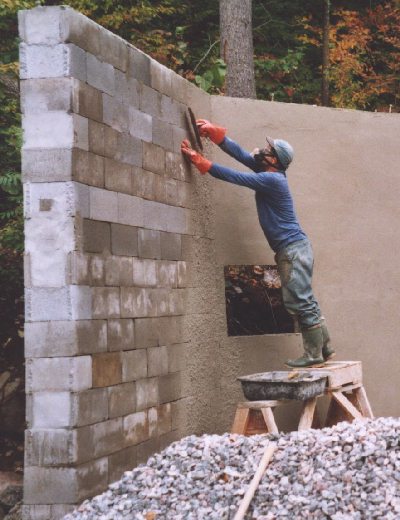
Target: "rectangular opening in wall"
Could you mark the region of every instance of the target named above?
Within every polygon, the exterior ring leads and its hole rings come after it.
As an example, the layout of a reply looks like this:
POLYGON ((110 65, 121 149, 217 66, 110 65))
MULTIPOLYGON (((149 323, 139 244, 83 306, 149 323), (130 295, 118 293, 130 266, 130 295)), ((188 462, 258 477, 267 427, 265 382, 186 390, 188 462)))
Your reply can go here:
POLYGON ((281 283, 276 265, 229 265, 224 267, 226 306, 228 336, 236 336, 269 334, 290 333, 294 332, 294 321, 284 307, 281 292, 281 283))

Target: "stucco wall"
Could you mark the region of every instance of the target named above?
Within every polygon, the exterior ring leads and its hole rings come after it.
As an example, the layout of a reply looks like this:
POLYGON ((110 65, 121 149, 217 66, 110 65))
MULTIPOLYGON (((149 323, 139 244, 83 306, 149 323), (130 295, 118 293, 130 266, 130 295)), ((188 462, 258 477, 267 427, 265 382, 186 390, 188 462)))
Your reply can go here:
MULTIPOLYGON (((288 177, 301 225, 311 239, 315 255, 314 289, 329 327, 337 353, 337 359, 356 359, 362 361, 366 388, 375 414, 399 416, 400 412, 398 399, 400 367, 398 352, 398 328, 400 281, 397 258, 400 245, 400 206, 398 202, 400 150, 398 143, 400 132, 400 118, 398 114, 375 113, 222 97, 212 97, 213 120, 228 127, 228 135, 250 150, 263 144, 266 135, 286 139, 295 147, 295 159, 288 171, 288 177)), ((216 246, 219 266, 230 264, 274 264, 274 259, 259 226, 252 191, 215 180, 214 192, 217 202, 216 246)), ((231 338, 226 341, 240 350, 242 362, 239 369, 246 373, 281 368, 289 353, 286 343, 295 339, 285 336, 231 338)), ((216 148, 214 159, 239 170, 243 167, 216 148)))

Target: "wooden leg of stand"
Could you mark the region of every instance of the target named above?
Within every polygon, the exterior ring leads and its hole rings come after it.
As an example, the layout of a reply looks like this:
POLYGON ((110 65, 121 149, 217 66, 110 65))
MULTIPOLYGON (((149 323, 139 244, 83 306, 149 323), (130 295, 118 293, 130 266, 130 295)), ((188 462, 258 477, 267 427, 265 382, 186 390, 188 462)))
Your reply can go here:
POLYGON ((298 431, 311 428, 313 420, 316 404, 318 399, 315 397, 304 402, 302 411, 298 427, 298 431))
POLYGON ((359 406, 361 412, 364 417, 370 418, 374 418, 374 416, 368 399, 366 393, 364 386, 360 386, 360 387, 354 390, 359 406))
POLYGON ((332 392, 332 396, 338 403, 346 412, 348 414, 353 418, 351 419, 357 419, 362 418, 362 415, 357 409, 342 392, 338 391, 336 392, 332 392))
POLYGON ((279 433, 275 420, 273 412, 271 408, 267 407, 261 409, 262 414, 268 429, 269 434, 270 433, 279 433))
POLYGON ((247 428, 249 420, 249 409, 247 408, 237 408, 235 415, 234 421, 231 432, 232 433, 242 434, 245 435, 246 433, 247 428))

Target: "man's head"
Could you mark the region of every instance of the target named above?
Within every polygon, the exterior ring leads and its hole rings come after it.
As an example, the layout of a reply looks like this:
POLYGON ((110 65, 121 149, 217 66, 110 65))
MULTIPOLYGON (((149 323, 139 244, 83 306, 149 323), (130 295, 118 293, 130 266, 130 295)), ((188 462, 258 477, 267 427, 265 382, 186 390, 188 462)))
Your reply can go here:
POLYGON ((259 164, 264 166, 264 165, 274 169, 286 171, 293 159, 294 153, 292 146, 287 141, 280 139, 273 139, 267 136, 266 141, 266 147, 259 149, 255 149, 253 152, 254 157, 259 164))

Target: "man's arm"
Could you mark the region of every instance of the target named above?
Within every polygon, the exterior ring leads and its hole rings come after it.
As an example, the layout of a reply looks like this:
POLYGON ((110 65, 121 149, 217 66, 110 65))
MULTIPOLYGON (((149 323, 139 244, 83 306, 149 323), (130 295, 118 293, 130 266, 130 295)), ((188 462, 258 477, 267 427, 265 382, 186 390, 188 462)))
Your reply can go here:
POLYGON ((273 178, 267 173, 255 173, 239 172, 229 168, 220 165, 216 163, 212 163, 212 164, 208 171, 213 177, 238 185, 247 187, 257 191, 267 191, 273 178))
POLYGON ((260 171, 254 158, 251 154, 240 147, 236 142, 226 136, 223 141, 219 145, 222 150, 235 159, 244 165, 256 172, 260 171))

